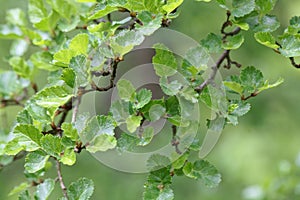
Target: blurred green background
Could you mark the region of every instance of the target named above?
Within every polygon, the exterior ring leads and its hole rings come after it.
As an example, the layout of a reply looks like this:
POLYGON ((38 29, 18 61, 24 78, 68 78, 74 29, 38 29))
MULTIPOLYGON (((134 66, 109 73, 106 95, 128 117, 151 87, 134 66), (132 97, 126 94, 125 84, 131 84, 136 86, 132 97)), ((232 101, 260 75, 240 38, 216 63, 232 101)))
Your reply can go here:
MULTIPOLYGON (((217 145, 207 158, 219 169, 223 176, 223 180, 219 187, 214 189, 208 189, 197 181, 179 177, 174 179, 175 200, 233 200, 244 199, 243 195, 248 191, 248 199, 259 199, 261 192, 265 192, 269 195, 267 199, 293 200, 299 199, 300 191, 299 156, 297 168, 295 161, 300 151, 300 71, 292 67, 287 59, 260 45, 254 41, 253 34, 249 32, 241 49, 232 53, 233 58, 246 66, 251 65, 258 67, 266 77, 272 80, 282 77, 286 80, 280 87, 267 91, 250 100, 252 105, 251 112, 241 119, 238 127, 230 126, 226 127, 217 145), (298 198, 289 194, 298 192, 298 198), (248 186, 259 186, 246 189, 248 186)), ((71 182, 83 176, 93 179, 95 184, 95 193, 91 199, 118 200, 134 200, 142 199, 143 184, 146 179, 146 174, 131 174, 119 172, 103 165, 90 155, 84 151, 78 158, 77 164, 72 167, 63 167, 62 171, 67 185, 71 182)), ((172 22, 170 28, 183 33, 198 41, 202 39, 210 32, 218 33, 222 23, 225 19, 226 15, 224 10, 220 8, 214 3, 201 3, 191 0, 187 0, 180 8, 180 16, 172 22)), ((0 200, 17 199, 17 196, 8 197, 7 195, 12 188, 25 180, 23 173, 23 161, 19 160, 0 172, 0 200)), ((273 13, 278 16, 282 26, 277 32, 281 33, 291 17, 300 14, 300 0, 279 0, 273 13)), ((4 23, 6 9, 18 7, 26 8, 26 0, 20 0, 10 1, 6 0, 0 0, 0 22, 4 23)), ((0 40, 0 58, 8 56, 10 41, 0 40)), ((10 106, 9 110, 1 110, 1 115, 19 110, 10 106)), ((50 199, 55 199, 62 194, 56 185, 56 194, 52 195, 50 199)), ((7 63, 0 59, 1 69, 8 69, 7 63)), ((55 171, 51 171, 49 176, 55 177, 55 171)), ((229 73, 223 69, 224 74, 229 73)))

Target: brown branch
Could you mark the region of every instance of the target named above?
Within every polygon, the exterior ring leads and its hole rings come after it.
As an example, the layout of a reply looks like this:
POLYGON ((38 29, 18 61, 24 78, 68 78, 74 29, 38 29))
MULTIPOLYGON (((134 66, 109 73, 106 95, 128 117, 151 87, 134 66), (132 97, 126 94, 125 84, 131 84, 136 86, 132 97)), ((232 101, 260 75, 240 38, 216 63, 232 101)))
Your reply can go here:
POLYGON ((244 95, 241 96, 241 100, 244 101, 245 101, 249 99, 258 95, 260 93, 256 92, 251 93, 249 96, 245 97, 244 95))
POLYGON ((300 64, 298 64, 295 62, 295 58, 293 57, 289 57, 291 63, 294 67, 299 69, 300 68, 300 64))
POLYGON ((195 88, 195 91, 199 93, 201 93, 205 87, 212 83, 214 80, 218 70, 222 64, 223 62, 228 56, 230 52, 230 50, 225 50, 218 60, 217 61, 215 65, 213 66, 212 67, 212 72, 209 77, 209 78, 204 81, 201 85, 195 88))
POLYGON ((176 135, 177 133, 177 127, 174 125, 172 125, 172 136, 171 145, 175 147, 175 149, 176 153, 181 154, 182 154, 182 153, 179 148, 180 141, 178 140, 176 135))
POLYGON ((58 176, 58 180, 60 184, 60 186, 62 190, 63 194, 66 199, 68 199, 67 190, 66 186, 65 186, 61 172, 61 166, 60 162, 56 159, 55 158, 56 162, 56 167, 58 176))
POLYGON ((84 93, 86 93, 94 90, 102 92, 103 91, 107 91, 114 87, 115 86, 114 81, 116 77, 117 69, 119 62, 123 61, 123 58, 118 58, 114 60, 112 64, 112 70, 111 74, 110 81, 109 85, 105 87, 100 87, 96 85, 94 81, 93 80, 91 84, 92 90, 85 90, 84 93))
POLYGON ((78 110, 79 112, 79 108, 81 101, 82 97, 82 93, 81 95, 77 96, 77 101, 73 109, 72 118, 71 122, 74 123, 76 121, 78 110))
MULTIPOLYGON (((230 69, 230 68, 232 64, 239 68, 240 66, 241 68, 241 64, 231 59, 230 54, 231 50, 225 50, 221 55, 217 61, 214 66, 211 67, 212 71, 210 75, 202 84, 195 88, 195 90, 196 92, 201 93, 204 89, 206 87, 210 84, 213 83, 218 70, 226 59, 227 63, 228 64, 224 65, 224 68, 230 69)), ((226 20, 223 24, 221 28, 221 32, 223 35, 222 41, 225 42, 226 42, 226 38, 229 36, 233 36, 239 34, 239 32, 242 30, 238 27, 230 32, 226 32, 225 29, 230 26, 232 26, 232 21, 231 23, 230 18, 231 14, 230 11, 227 11, 227 16, 226 20)))

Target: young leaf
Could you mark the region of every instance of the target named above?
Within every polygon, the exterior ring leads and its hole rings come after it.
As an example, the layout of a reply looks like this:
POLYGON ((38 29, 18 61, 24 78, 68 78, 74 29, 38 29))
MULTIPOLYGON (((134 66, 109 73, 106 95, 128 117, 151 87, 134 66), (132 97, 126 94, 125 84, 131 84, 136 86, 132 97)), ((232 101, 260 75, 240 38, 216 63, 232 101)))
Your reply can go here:
POLYGON ((107 150, 115 148, 117 144, 117 141, 115 137, 111 135, 106 134, 102 134, 97 136, 96 136, 89 144, 86 148, 88 152, 94 153, 98 151, 107 151, 107 150))
POLYGON ((70 42, 69 49, 77 53, 76 54, 76 55, 80 55, 81 54, 86 56, 87 54, 88 46, 89 42, 89 38, 88 34, 83 33, 75 36, 70 42))
POLYGON ((70 124, 72 123, 64 122, 61 127, 61 128, 63 131, 64 136, 68 137, 69 138, 73 141, 77 141, 78 137, 78 133, 76 128, 72 126, 74 125, 70 124))
POLYGON ((140 126, 142 119, 142 117, 140 116, 133 115, 129 116, 126 120, 127 128, 127 130, 131 133, 135 132, 138 127, 140 126))
POLYGON ((76 181, 77 182, 72 182, 68 188, 67 189, 68 198, 71 200, 88 200, 92 196, 94 189, 94 184, 92 180, 85 178, 81 178, 76 181))
POLYGON ((276 49, 280 47, 276 44, 276 42, 275 38, 270 34, 272 33, 266 32, 256 32, 254 36, 257 41, 262 44, 270 48, 276 49))
POLYGON ((60 159, 60 162, 64 163, 63 164, 71 166, 75 164, 76 160, 76 155, 74 151, 74 148, 66 148, 63 153, 60 159))

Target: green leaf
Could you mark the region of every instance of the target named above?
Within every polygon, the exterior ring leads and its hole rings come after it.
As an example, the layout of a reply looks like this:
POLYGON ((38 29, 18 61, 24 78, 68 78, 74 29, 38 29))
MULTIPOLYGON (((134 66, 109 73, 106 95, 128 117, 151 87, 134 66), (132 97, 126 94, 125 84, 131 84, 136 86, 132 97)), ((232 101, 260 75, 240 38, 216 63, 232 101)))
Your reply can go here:
POLYGON ((19 26, 26 26, 27 24, 26 16, 24 12, 24 11, 19 8, 13 8, 15 9, 11 9, 7 10, 6 15, 6 19, 7 23, 12 24, 19 26))
POLYGON ((201 40, 201 45, 207 49, 210 53, 220 53, 218 52, 222 51, 222 38, 219 36, 213 33, 209 33, 205 39, 201 40))
POLYGON ((278 0, 256 0, 255 2, 257 7, 260 12, 260 13, 265 14, 266 14, 273 10, 274 7, 277 1, 278 0))
POLYGON ((139 141, 139 137, 138 139, 137 137, 126 133, 122 133, 120 137, 121 138, 118 138, 117 142, 117 146, 118 150, 122 152, 126 151, 130 151, 134 150, 134 149, 137 145, 139 141))
POLYGON ((147 168, 151 171, 159 170, 159 169, 163 168, 168 167, 171 163, 170 159, 166 156, 158 154, 152 154, 147 161, 147 168))
POLYGON ((47 0, 47 2, 52 8, 52 9, 56 11, 60 16, 69 20, 72 20, 71 16, 74 14, 76 14, 76 9, 74 5, 73 5, 69 2, 65 0, 47 0))
POLYGON ((286 57, 295 57, 300 56, 300 36, 296 35, 284 35, 281 39, 281 48, 279 50, 282 55, 286 57))
POLYGON ((128 80, 124 79, 120 79, 117 84, 118 93, 120 98, 124 100, 128 101, 132 100, 133 94, 135 93, 135 89, 131 82, 128 80))
POLYGON ((11 57, 9 60, 9 64, 11 65, 13 69, 16 73, 17 74, 22 77, 25 78, 29 78, 31 76, 32 70, 32 69, 26 62, 22 57, 20 57, 14 56, 16 57, 11 57))
POLYGON ((276 44, 276 42, 275 38, 270 34, 272 33, 266 32, 256 32, 254 36, 257 41, 262 44, 270 48, 276 49, 280 47, 276 44))
POLYGON ((71 40, 69 45, 69 49, 74 51, 75 53, 76 51, 76 55, 83 54, 83 55, 87 55, 88 46, 89 42, 89 38, 88 34, 82 33, 77 35, 71 40))
POLYGON ((139 134, 139 140, 137 145, 141 146, 145 146, 149 144, 152 140, 154 135, 154 128, 152 127, 147 127, 143 130, 142 134, 139 134))
POLYGON ((16 134, 22 134, 30 139, 30 140, 39 145, 42 137, 42 135, 39 130, 32 125, 26 124, 20 124, 16 126, 13 131, 16 134))
POLYGON ((61 30, 63 32, 68 32, 72 30, 76 29, 76 28, 81 21, 80 20, 80 16, 76 15, 71 19, 73 20, 60 19, 59 23, 58 21, 58 26, 59 30, 61 30))
POLYGON ((29 18, 31 23, 33 23, 35 28, 45 31, 52 31, 52 27, 53 29, 55 27, 57 22, 59 19, 59 15, 51 10, 49 14, 48 13, 43 0, 29 0, 28 8, 29 18))
POLYGON ((152 97, 152 93, 151 91, 144 88, 140 90, 136 93, 136 97, 135 97, 137 102, 136 103, 135 107, 138 109, 142 108, 143 107, 150 102, 150 101, 152 97))
POLYGON ((21 39, 23 37, 23 33, 21 29, 17 26, 9 24, 4 24, 6 25, 0 25, 0 38, 7 39, 21 39))
MULTIPOLYGON (((175 169, 179 169, 183 167, 185 163, 186 163, 189 156, 189 154, 190 153, 186 152, 178 158, 172 163, 172 167, 175 169)), ((177 154, 176 155, 177 157, 177 154)))
MULTIPOLYGON (((114 135, 115 122, 111 116, 106 116, 100 115, 102 116, 95 116, 88 121, 85 127, 80 133, 80 137, 81 141, 85 144, 90 142, 95 139, 96 139, 97 136, 104 134, 112 136, 114 135)), ((104 136, 103 135, 104 139, 108 138, 109 140, 109 137, 104 136)), ((98 142, 101 138, 100 136, 99 139, 95 140, 98 142)))
POLYGON ((16 117, 16 119, 17 123, 22 124, 32 124, 33 122, 32 118, 29 113, 26 109, 24 109, 18 113, 16 117))
POLYGON ((20 184, 19 185, 14 187, 9 193, 8 196, 11 196, 24 191, 28 189, 31 185, 27 182, 24 182, 20 184))
POLYGON ((55 136, 47 134, 41 138, 41 146, 44 151, 48 154, 57 158, 60 158, 60 155, 62 151, 61 139, 57 136, 55 136))
POLYGON ((233 16, 237 17, 241 17, 246 15, 253 11, 255 8, 255 0, 242 0, 244 1, 237 0, 233 0, 232 3, 232 7, 233 7, 231 12, 233 16))
POLYGON ((223 83, 226 87, 235 92, 241 95, 242 95, 244 87, 243 89, 243 87, 240 83, 227 81, 224 81, 223 83))
POLYGON ((36 151, 28 154, 27 155, 25 159, 25 164, 24 166, 26 171, 30 173, 34 173, 44 168, 50 156, 45 154, 44 152, 40 151, 36 151))
POLYGON ((63 164, 71 166, 75 164, 76 160, 76 155, 74 151, 74 148, 69 148, 65 149, 61 157, 60 162, 64 163, 63 164))
POLYGON ((144 41, 144 37, 142 33, 138 31, 131 30, 125 30, 118 33, 118 34, 113 37, 110 44, 113 50, 113 52, 121 57, 132 50, 134 47, 135 46, 139 45, 144 41))
POLYGON ((75 79, 76 87, 84 87, 88 84, 89 76, 87 62, 86 64, 87 60, 86 57, 83 55, 78 55, 74 57, 70 60, 70 64, 69 66, 74 72, 76 77, 75 79))
POLYGON ((24 150, 29 152, 34 151, 40 148, 38 144, 34 142, 28 137, 22 134, 19 134, 15 136, 15 138, 8 142, 4 149, 5 153, 5 154, 10 155, 15 155, 21 151, 24 150))
POLYGON ((263 85, 263 75, 261 71, 252 66, 251 66, 242 70, 240 76, 241 83, 246 91, 250 93, 254 92, 257 88, 263 85))
POLYGON ((61 69, 60 68, 52 64, 51 63, 53 59, 53 56, 48 52, 37 52, 33 54, 32 54, 30 58, 30 60, 34 65, 35 67, 39 69, 43 69, 49 71, 55 71, 59 69, 61 69))
POLYGON ((208 187, 217 187, 221 180, 221 176, 218 172, 216 168, 207 161, 203 160, 198 160, 193 163, 187 162, 189 163, 186 163, 183 169, 184 174, 188 177, 195 179, 199 179, 208 187))
POLYGON ((47 18, 47 11, 44 5, 44 4, 43 0, 29 0, 28 9, 29 17, 30 21, 34 24, 39 22, 45 18, 46 16, 47 18))
POLYGON ((24 191, 18 196, 18 198, 20 200, 31 200, 30 194, 29 194, 28 190, 24 191))
POLYGON ((50 86, 52 87, 45 88, 37 93, 33 98, 36 101, 37 105, 38 105, 48 109, 52 117, 53 118, 54 118, 55 110, 56 110, 60 107, 59 106, 63 105, 69 101, 73 96, 74 95, 69 93, 71 92, 65 88, 67 87, 63 86, 50 86))
POLYGON ((280 24, 276 16, 268 15, 266 15, 261 18, 256 26, 253 30, 253 31, 257 32, 261 31, 262 32, 272 32, 276 30, 280 27, 280 24))
POLYGON ((126 120, 127 128, 127 130, 131 133, 135 132, 138 127, 140 126, 142 119, 142 117, 140 116, 133 115, 129 116, 126 120))
MULTIPOLYGON (((169 185, 165 186, 164 185, 162 190, 161 188, 161 190, 157 188, 157 185, 152 185, 150 184, 146 186, 145 191, 143 194, 143 200, 172 200, 174 199, 174 195, 173 191, 170 187, 169 185)), ((160 184, 159 186, 161 186, 160 184)))
POLYGON ((29 81, 24 79, 20 79, 18 78, 16 73, 12 71, 5 71, 1 73, 0 74, 0 97, 4 98, 5 99, 10 99, 21 92, 23 88, 27 87, 29 85, 29 81))
POLYGON ((98 19, 103 17, 112 12, 118 10, 118 8, 117 7, 105 6, 98 6, 97 10, 89 17, 88 16, 88 20, 98 19))
POLYGON ((53 56, 53 64, 60 66, 67 67, 69 65, 71 58, 75 57, 76 55, 76 51, 69 49, 63 49, 61 50, 56 52, 53 56))
POLYGON ((166 108, 159 104, 156 104, 152 106, 151 107, 149 111, 149 116, 151 121, 156 121, 160 119, 166 112, 166 108))
POLYGON ((111 135, 106 134, 102 134, 97 136, 96 136, 89 144, 86 148, 88 152, 94 153, 98 151, 107 151, 107 150, 115 148, 117 144, 117 141, 115 137, 111 135))
POLYGON ((160 78, 160 86, 163 92, 168 95, 171 96, 178 94, 180 90, 183 86, 181 83, 176 80, 175 80, 170 83, 168 83, 168 81, 167 77, 164 76, 160 78))
POLYGON ((13 41, 10 49, 10 54, 13 56, 23 56, 27 51, 29 46, 29 42, 25 41, 27 40, 21 39, 17 39, 13 41))
POLYGON ((156 74, 161 77, 164 76, 170 76, 174 75, 177 71, 176 72, 177 66, 177 62, 175 57, 173 53, 167 47, 162 44, 156 44, 153 46, 155 49, 156 53, 154 57, 152 59, 152 63, 153 63, 156 74))
POLYGON ((168 14, 172 12, 173 11, 183 3, 183 0, 168 0, 166 5, 162 6, 163 10, 165 10, 167 13, 168 14))
POLYGON ((161 20, 162 22, 163 15, 159 14, 154 17, 152 13, 144 10, 145 11, 141 11, 143 12, 138 13, 137 17, 142 23, 142 25, 141 25, 137 23, 136 25, 136 29, 144 35, 146 35, 148 36, 152 34, 158 29, 161 27, 161 20))
POLYGON ((228 37, 225 42, 225 43, 222 44, 222 47, 227 50, 232 50, 237 49, 243 44, 244 40, 244 38, 242 34, 240 34, 230 37, 228 37))
POLYGON ((68 188, 67 189, 68 198, 71 200, 87 200, 92 196, 94 189, 94 184, 92 180, 85 178, 81 178, 76 181, 77 182, 72 182, 68 188))
POLYGON ((55 181, 53 179, 49 179, 49 178, 45 180, 44 181, 44 182, 38 185, 37 188, 35 195, 35 199, 40 200, 44 200, 48 199, 48 198, 53 190, 55 185, 55 181))
POLYGON ((69 68, 67 68, 63 70, 61 75, 61 79, 64 80, 64 81, 69 87, 74 88, 75 84, 75 81, 76 75, 73 69, 69 68))
POLYGON ((110 111, 112 114, 114 119, 117 123, 119 125, 123 123, 125 123, 126 119, 129 117, 130 113, 130 111, 129 111, 131 106, 129 105, 132 105, 128 102, 122 101, 115 101, 117 102, 113 102, 112 107, 111 105, 110 111))
POLYGON ((210 56, 205 48, 201 47, 202 46, 198 46, 193 48, 192 48, 188 50, 185 56, 185 60, 193 66, 196 67, 196 68, 198 72, 206 69, 207 67, 208 62, 210 58, 210 56))
POLYGON ((290 19, 290 24, 293 28, 298 29, 300 28, 300 16, 295 16, 290 19))

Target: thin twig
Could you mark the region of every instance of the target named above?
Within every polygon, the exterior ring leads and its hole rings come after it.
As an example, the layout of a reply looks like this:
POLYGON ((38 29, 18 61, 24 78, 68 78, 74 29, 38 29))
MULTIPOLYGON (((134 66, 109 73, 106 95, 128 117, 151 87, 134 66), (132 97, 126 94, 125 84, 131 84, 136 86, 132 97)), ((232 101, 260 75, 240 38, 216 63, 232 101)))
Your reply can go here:
POLYGON ((179 148, 180 141, 178 140, 176 135, 177 133, 177 127, 174 125, 172 125, 172 136, 171 145, 175 147, 175 149, 176 153, 181 154, 182 154, 182 153, 179 148))
POLYGON ((60 186, 62 190, 63 194, 66 199, 68 199, 67 190, 66 186, 65 186, 61 172, 61 166, 60 162, 56 159, 55 158, 56 162, 56 165, 58 177, 58 180, 60 184, 60 186))
POLYGON ((81 101, 81 99, 82 95, 77 97, 77 101, 73 109, 72 118, 71 122, 74 123, 76 121, 78 110, 79 112, 79 108, 81 101))
POLYGON ((199 93, 201 93, 206 86, 208 86, 208 84, 211 84, 214 80, 218 70, 223 62, 227 57, 230 52, 230 50, 225 50, 217 61, 215 65, 213 66, 212 67, 212 72, 209 77, 209 78, 204 81, 201 85, 195 88, 195 91, 199 93))
POLYGON ((295 62, 295 58, 293 57, 289 57, 289 58, 291 62, 291 63, 294 67, 299 69, 300 68, 300 64, 298 64, 295 62))

